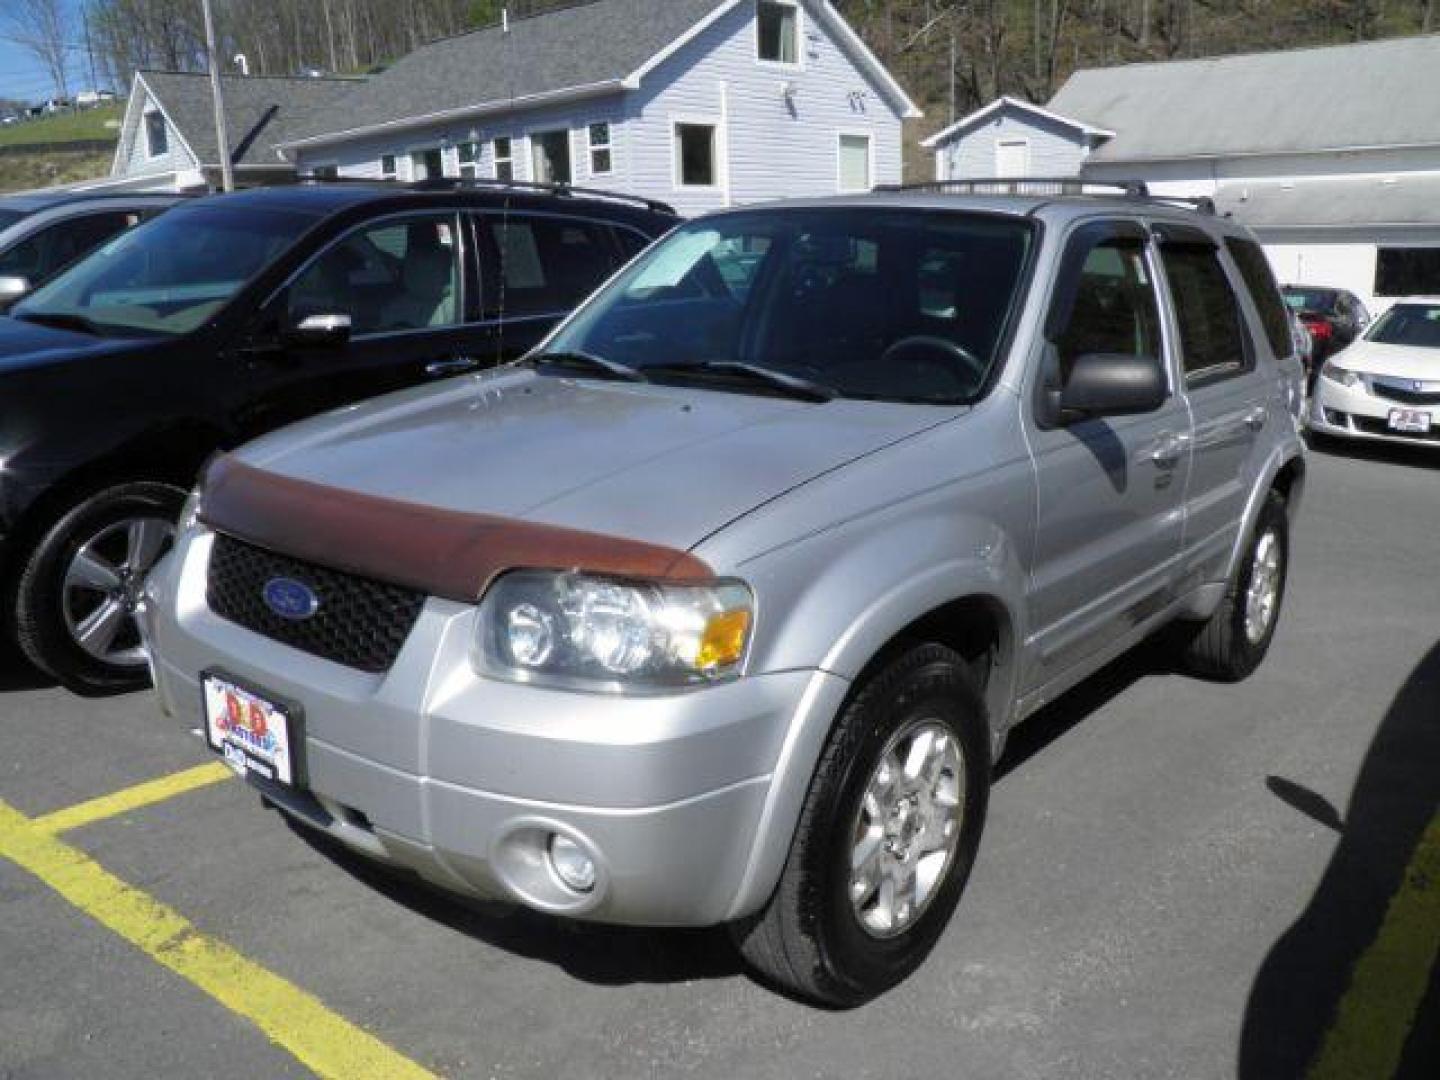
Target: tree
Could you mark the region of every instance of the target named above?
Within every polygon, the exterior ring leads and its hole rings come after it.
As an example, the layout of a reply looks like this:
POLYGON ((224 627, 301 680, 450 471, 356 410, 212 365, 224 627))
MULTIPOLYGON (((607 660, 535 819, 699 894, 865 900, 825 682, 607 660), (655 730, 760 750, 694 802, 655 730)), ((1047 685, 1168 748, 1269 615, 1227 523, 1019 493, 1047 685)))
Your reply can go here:
POLYGON ((47 68, 59 98, 69 98, 67 63, 73 20, 62 0, 6 0, 0 11, 0 25, 10 31, 15 41, 36 57, 47 68))

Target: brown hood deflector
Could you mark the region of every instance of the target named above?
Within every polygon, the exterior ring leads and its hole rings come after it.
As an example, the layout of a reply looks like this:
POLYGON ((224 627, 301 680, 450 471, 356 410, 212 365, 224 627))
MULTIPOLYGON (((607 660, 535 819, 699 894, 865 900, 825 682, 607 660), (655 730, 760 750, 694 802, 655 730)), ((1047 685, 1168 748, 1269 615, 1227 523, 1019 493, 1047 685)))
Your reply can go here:
POLYGON ((292 557, 462 602, 475 602, 498 573, 517 568, 567 570, 676 581, 701 581, 715 577, 709 565, 685 552, 643 542, 497 516, 447 510, 335 488, 259 470, 227 455, 216 459, 205 474, 202 519, 214 529, 292 557))

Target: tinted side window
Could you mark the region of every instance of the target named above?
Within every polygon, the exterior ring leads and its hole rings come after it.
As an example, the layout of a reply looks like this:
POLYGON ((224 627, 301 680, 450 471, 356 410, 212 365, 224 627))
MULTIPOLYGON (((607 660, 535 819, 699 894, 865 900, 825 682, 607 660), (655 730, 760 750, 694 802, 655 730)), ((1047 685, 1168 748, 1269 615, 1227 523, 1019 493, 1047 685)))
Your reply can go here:
POLYGON ((417 218, 382 223, 348 234, 321 255, 290 286, 286 300, 288 322, 292 326, 310 315, 349 314, 354 335, 414 330, 456 324, 460 307, 460 276, 454 219, 447 215, 441 218, 417 218))
POLYGON ((1265 334, 1274 356, 1280 357, 1289 356, 1293 348, 1286 311, 1270 266, 1258 243, 1229 236, 1225 241, 1229 252, 1241 274, 1260 317, 1265 334))
POLYGON ((140 220, 139 215, 133 212, 114 212, 82 216, 57 223, 39 231, 0 256, 0 274, 22 276, 37 284, 140 220))
POLYGON ((1082 266, 1069 321, 1056 343, 1060 359, 1062 382, 1068 378, 1076 358, 1084 354, 1105 353, 1160 357, 1158 304, 1144 258, 1144 246, 1138 239, 1106 240, 1092 249, 1082 266))
POLYGON ((1188 380, 1243 370, 1247 365, 1247 355, 1239 305, 1214 249, 1207 246, 1182 244, 1162 245, 1162 258, 1174 303, 1179 326, 1183 370, 1188 380))
POLYGON ((534 216, 512 215, 483 217, 481 224, 493 247, 484 278, 483 307, 487 318, 561 314, 571 310, 615 270, 615 259, 605 226, 585 221, 534 216))
POLYGON ((621 250, 623 257, 627 262, 648 248, 652 241, 643 235, 625 227, 616 227, 613 231, 621 250))

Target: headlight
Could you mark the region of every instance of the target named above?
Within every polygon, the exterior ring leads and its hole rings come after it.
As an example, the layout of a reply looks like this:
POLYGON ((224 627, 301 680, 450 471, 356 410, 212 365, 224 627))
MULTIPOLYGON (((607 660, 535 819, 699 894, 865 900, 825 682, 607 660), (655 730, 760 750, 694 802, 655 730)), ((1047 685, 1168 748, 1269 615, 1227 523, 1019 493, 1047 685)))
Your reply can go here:
POLYGON ((481 603, 475 652, 476 668, 484 675, 513 681, 611 692, 672 689, 718 682, 739 675, 753 626, 754 600, 747 586, 732 580, 693 586, 624 580, 570 573, 518 571, 495 581, 481 603))
POLYGON ((1346 368, 1341 367, 1332 361, 1326 361, 1321 370, 1322 376, 1348 387, 1361 387, 1363 380, 1358 373, 1346 368))
POLYGON ((201 488, 197 486, 189 494, 182 507, 178 520, 178 533, 184 533, 192 530, 199 524, 199 517, 202 510, 202 493, 201 488))

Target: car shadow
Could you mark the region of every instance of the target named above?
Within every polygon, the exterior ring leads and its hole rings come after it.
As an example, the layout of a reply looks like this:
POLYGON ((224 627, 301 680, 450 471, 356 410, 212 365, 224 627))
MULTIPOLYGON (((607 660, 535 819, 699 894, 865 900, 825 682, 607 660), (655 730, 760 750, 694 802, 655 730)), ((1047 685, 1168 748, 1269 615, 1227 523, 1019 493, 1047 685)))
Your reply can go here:
POLYGON ((517 905, 468 899, 432 886, 408 871, 387 868, 358 855, 331 838, 281 815, 294 833, 336 865, 396 903, 425 918, 511 954, 554 965, 580 981, 602 986, 675 983, 732 977, 745 971, 724 928, 693 929, 620 927, 553 918, 517 905))
POLYGON ((26 660, 12 643, 0 639, 0 694, 47 689, 58 685, 54 679, 37 669, 26 660))
MULTIPOLYGON (((1267 954, 1250 993, 1239 1048, 1239 1080, 1301 1077, 1319 1052, 1359 959, 1376 938, 1392 899, 1400 889, 1422 834, 1440 809, 1440 645, 1436 646, 1420 661, 1390 706, 1366 755, 1346 813, 1342 814, 1322 797, 1283 777, 1267 777, 1266 787, 1297 813, 1339 833, 1339 843, 1307 908, 1267 954)), ((1369 1009, 1421 1009, 1415 1018, 1397 1077, 1440 1077, 1440 965, 1435 966, 1423 1003, 1407 1000, 1366 1002, 1369 1009)), ((1440 888, 1440 882, 1410 882, 1411 887, 1440 888)), ((1296 817, 1297 828, 1308 824, 1296 817)))

